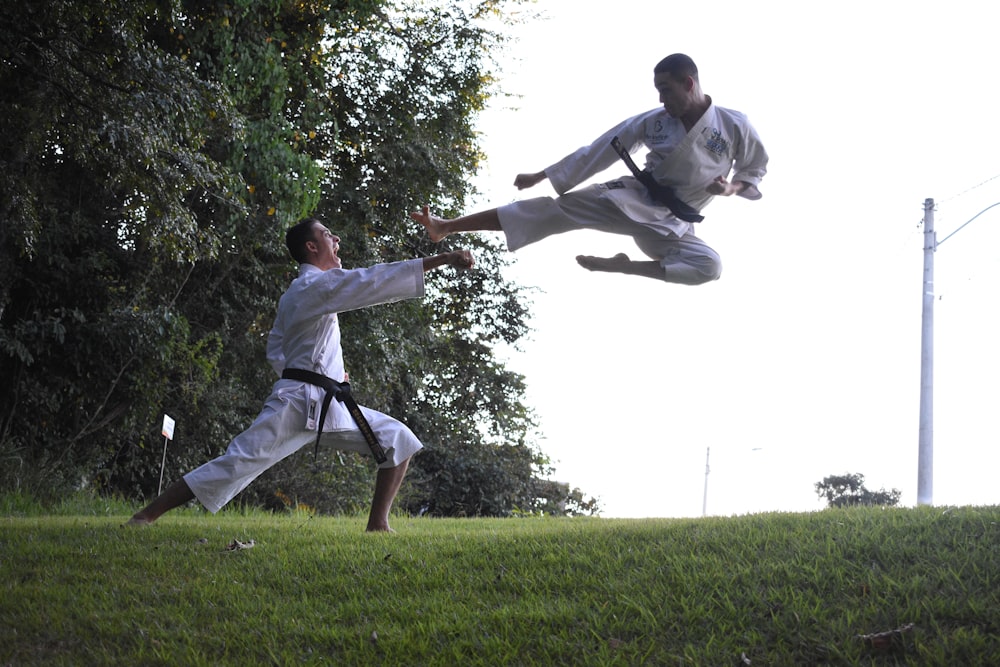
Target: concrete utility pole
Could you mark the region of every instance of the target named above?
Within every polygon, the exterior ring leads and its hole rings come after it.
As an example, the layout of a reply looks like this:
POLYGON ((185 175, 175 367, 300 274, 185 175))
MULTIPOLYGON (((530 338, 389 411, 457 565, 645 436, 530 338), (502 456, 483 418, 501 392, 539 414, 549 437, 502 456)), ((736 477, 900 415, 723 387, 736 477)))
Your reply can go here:
POLYGON ((937 245, 934 227, 934 200, 929 198, 924 201, 924 233, 923 294, 921 344, 920 415, 919 424, 918 467, 918 482, 917 499, 918 505, 932 505, 933 489, 933 317, 934 295, 934 255, 937 245))
POLYGON ((994 203, 981 211, 938 242, 934 228, 934 200, 930 197, 924 201, 924 229, 923 298, 921 348, 921 372, 918 459, 918 505, 933 505, 933 327, 934 287, 934 254, 938 247, 982 214, 995 207, 1000 206, 1000 202, 994 203))

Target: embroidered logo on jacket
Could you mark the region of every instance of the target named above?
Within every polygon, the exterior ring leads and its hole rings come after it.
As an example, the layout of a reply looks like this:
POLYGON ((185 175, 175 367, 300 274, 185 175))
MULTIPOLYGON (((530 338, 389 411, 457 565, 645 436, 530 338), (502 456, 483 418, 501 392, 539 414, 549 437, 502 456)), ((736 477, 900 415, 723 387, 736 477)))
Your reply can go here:
POLYGON ((730 146, 729 142, 724 136, 720 130, 713 128, 709 130, 711 135, 707 138, 705 146, 708 150, 720 156, 727 154, 730 146))

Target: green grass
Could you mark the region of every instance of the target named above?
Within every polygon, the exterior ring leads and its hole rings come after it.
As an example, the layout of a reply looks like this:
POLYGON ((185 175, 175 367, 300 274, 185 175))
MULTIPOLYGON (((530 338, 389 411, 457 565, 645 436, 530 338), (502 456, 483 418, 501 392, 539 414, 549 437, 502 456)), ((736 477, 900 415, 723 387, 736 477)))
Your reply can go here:
POLYGON ((129 508, 113 505, 72 507, 44 516, 9 499, 0 503, 7 516, 0 517, 0 665, 37 665, 742 665, 744 656, 754 665, 1000 665, 1000 508, 858 509, 689 520, 535 519, 395 519, 396 535, 364 534, 364 518, 334 518, 231 512, 211 516, 187 509, 176 512, 145 529, 121 529, 129 508), (906 627, 881 649, 858 636, 906 627), (234 539, 255 541, 253 549, 225 550, 234 539))

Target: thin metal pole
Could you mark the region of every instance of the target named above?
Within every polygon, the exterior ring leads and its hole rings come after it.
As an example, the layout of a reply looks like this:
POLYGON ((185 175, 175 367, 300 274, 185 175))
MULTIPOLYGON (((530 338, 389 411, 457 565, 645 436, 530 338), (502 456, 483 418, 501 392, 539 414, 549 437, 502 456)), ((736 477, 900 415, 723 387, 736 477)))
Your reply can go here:
POLYGON ((929 198, 924 201, 924 229, 923 296, 921 342, 921 365, 920 410, 918 454, 918 480, 917 499, 918 505, 931 505, 933 501, 933 331, 934 285, 934 255, 937 246, 936 235, 934 229, 934 200, 929 198))
POLYGON ((709 463, 710 447, 706 447, 706 458, 705 477, 703 501, 703 517, 707 515, 707 506, 708 484, 708 479, 710 470, 709 463))
POLYGON ((161 464, 161 469, 157 495, 160 495, 162 492, 162 488, 166 457, 167 453, 167 447, 169 438, 165 437, 164 444, 162 459, 161 464))

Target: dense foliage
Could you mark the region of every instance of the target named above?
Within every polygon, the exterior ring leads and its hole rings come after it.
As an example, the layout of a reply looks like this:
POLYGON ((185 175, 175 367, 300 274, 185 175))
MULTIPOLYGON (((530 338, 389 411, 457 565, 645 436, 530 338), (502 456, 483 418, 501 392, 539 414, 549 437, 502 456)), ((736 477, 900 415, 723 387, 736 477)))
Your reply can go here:
MULTIPOLYGON (((168 479, 215 455, 253 418, 274 377, 263 360, 263 346, 277 299, 295 271, 283 245, 283 229, 305 215, 319 215, 341 236, 345 266, 417 257, 435 251, 405 213, 424 201, 445 212, 460 210, 471 193, 469 180, 480 160, 473 122, 495 87, 490 51, 501 46, 504 9, 520 0, 442 0, 404 4, 383 0, 296 1, 290 0, 45 0, 6 7, 0 21, 0 372, 0 488, 56 493, 83 484, 135 498, 155 491, 160 468, 162 413, 179 424, 169 450, 168 479)), ((493 358, 493 343, 515 343, 525 332, 527 304, 521 288, 504 282, 498 270, 507 260, 495 240, 464 237, 477 255, 478 269, 457 276, 449 270, 429 274, 429 298, 345 314, 342 321, 351 381, 363 403, 404 419, 428 446, 428 455, 415 458, 404 506, 443 513, 506 514, 552 506, 537 494, 546 459, 536 447, 533 414, 523 403, 523 377, 508 372, 493 358), (468 491, 481 483, 487 460, 493 466, 475 501, 441 497, 451 488, 468 491)), ((315 463, 299 455, 262 478, 244 502, 264 503, 300 495, 331 511, 354 508, 369 492, 371 464, 327 452, 315 463)))
POLYGON ((857 473, 846 473, 842 475, 834 475, 825 477, 822 481, 815 484, 816 493, 822 499, 826 499, 829 507, 870 506, 897 506, 902 493, 897 488, 887 492, 884 488, 877 491, 870 490, 864 485, 865 478, 863 474, 857 473))

